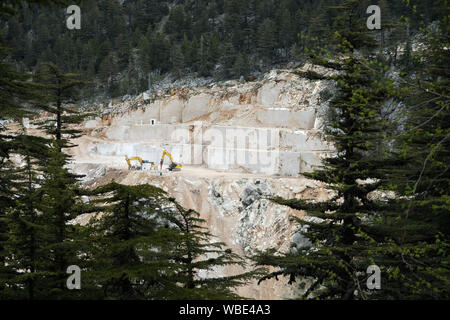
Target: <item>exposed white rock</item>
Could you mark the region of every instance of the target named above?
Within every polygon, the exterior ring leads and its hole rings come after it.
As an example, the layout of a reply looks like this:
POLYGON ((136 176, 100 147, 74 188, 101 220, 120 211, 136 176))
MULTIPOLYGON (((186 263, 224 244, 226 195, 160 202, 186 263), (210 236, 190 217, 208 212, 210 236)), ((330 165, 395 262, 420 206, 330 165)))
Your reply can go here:
MULTIPOLYGON (((87 187, 95 187, 113 181, 133 185, 148 183, 160 187, 174 197, 185 207, 198 211, 212 234, 241 255, 272 248, 280 252, 302 248, 310 245, 304 234, 308 229, 299 227, 292 221, 291 216, 303 217, 306 213, 273 203, 270 198, 274 196, 309 199, 313 201, 325 201, 333 195, 318 182, 301 177, 301 173, 310 171, 321 164, 321 158, 333 152, 333 148, 321 136, 321 119, 327 109, 327 101, 322 101, 321 93, 325 90, 333 92, 333 84, 328 81, 312 81, 301 77, 292 70, 274 70, 256 82, 228 81, 224 83, 172 83, 166 79, 154 85, 148 93, 113 101, 103 113, 102 119, 91 119, 84 124, 87 134, 74 142, 80 146, 69 151, 74 157, 73 170, 86 175, 83 180, 87 187), (176 162, 183 164, 181 172, 128 171, 125 156, 136 156, 159 164, 163 149, 169 150, 176 162)), ((255 282, 237 291, 243 296, 260 299, 294 298, 297 292, 276 281, 267 281, 258 286, 255 282)), ((230 266, 222 269, 202 271, 200 276, 206 278, 212 275, 232 275, 243 270, 230 266)), ((332 71, 311 66, 303 66, 317 72, 328 73, 332 71)))
MULTIPOLYGON (((93 155, 115 157, 110 161, 119 162, 125 156, 140 156, 148 161, 158 162, 161 156, 163 146, 171 152, 177 162, 181 162, 186 165, 201 165, 210 169, 259 174, 277 174, 297 177, 301 172, 309 172, 320 164, 321 158, 333 151, 332 146, 324 141, 321 132, 321 118, 325 111, 327 102, 321 103, 320 95, 323 90, 334 91, 333 83, 326 81, 313 81, 303 78, 288 70, 274 70, 259 81, 244 83, 233 81, 206 87, 193 87, 176 90, 172 93, 149 99, 143 94, 135 98, 128 97, 109 106, 107 115, 102 119, 89 120, 85 124, 86 128, 94 129, 101 141, 96 141, 85 146, 93 155)), ((305 67, 314 69, 314 65, 305 67)), ((328 72, 319 68, 317 71, 328 72)))
POLYGON ((204 115, 208 114, 209 110, 210 101, 212 99, 210 95, 206 94, 202 94, 191 97, 186 104, 182 112, 182 122, 187 122, 200 117, 204 115))

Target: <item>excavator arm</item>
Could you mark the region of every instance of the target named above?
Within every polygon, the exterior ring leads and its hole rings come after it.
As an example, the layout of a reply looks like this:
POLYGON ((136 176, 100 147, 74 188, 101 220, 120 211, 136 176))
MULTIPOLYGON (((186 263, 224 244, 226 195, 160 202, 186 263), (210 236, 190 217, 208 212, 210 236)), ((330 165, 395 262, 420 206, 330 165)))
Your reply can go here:
POLYGON ((125 159, 128 165, 128 166, 130 170, 132 166, 131 161, 139 161, 139 162, 142 168, 142 165, 143 161, 141 157, 134 157, 128 158, 126 155, 125 159))
POLYGON ((164 149, 163 152, 161 162, 162 164, 164 161, 165 156, 169 157, 169 158, 171 162, 169 166, 169 170, 172 171, 177 171, 181 170, 182 166, 182 165, 177 163, 173 161, 173 158, 171 154, 164 149))
POLYGON ((171 154, 164 149, 162 157, 163 162, 164 161, 164 157, 167 156, 168 156, 172 164, 173 160, 173 158, 171 154))

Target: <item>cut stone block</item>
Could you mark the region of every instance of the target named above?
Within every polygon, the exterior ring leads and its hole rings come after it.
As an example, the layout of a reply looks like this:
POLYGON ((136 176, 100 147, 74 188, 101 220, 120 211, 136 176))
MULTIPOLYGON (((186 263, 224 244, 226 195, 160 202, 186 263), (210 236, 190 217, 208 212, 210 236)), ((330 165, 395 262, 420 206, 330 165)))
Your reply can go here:
POLYGON ((265 109, 263 110, 258 110, 257 115, 257 120, 263 125, 269 127, 296 127, 302 129, 311 129, 314 127, 315 117, 315 111, 312 109, 303 110, 299 111, 292 111, 288 109, 265 109))
POLYGON ((187 122, 202 116, 209 112, 209 104, 211 100, 211 96, 206 94, 200 94, 189 99, 188 103, 185 106, 182 112, 182 122, 187 122))
POLYGON ((163 103, 160 109, 160 119, 161 123, 168 123, 181 122, 182 118, 182 113, 184 106, 184 101, 178 98, 174 98, 165 103, 163 103))
POLYGON ((160 115, 161 101, 157 101, 155 102, 145 106, 144 109, 144 111, 142 115, 143 118, 145 123, 150 123, 151 119, 155 119, 158 121, 160 121, 160 115))
POLYGON ((280 148, 290 149, 295 152, 300 151, 300 152, 307 151, 325 151, 330 150, 330 146, 324 141, 317 136, 315 136, 312 134, 308 135, 307 132, 300 131, 295 133, 285 132, 282 131, 280 138, 280 148))
POLYGON ((208 168, 219 170, 231 170, 238 169, 242 171, 246 171, 252 173, 275 174, 278 171, 279 155, 277 151, 272 152, 240 149, 230 149, 210 147, 204 147, 203 160, 208 168))
POLYGON ((315 110, 311 108, 309 109, 298 111, 294 111, 291 113, 294 121, 294 126, 297 126, 302 129, 312 129, 314 128, 315 120, 315 110))
POLYGON ((327 153, 323 152, 324 153, 316 152, 302 152, 301 155, 301 165, 300 163, 301 168, 301 172, 311 172, 318 168, 317 167, 321 165, 321 156, 323 156, 327 153))
POLYGON ((301 154, 297 152, 280 152, 280 159, 279 174, 284 175, 294 176, 298 176, 301 171, 300 164, 301 154))

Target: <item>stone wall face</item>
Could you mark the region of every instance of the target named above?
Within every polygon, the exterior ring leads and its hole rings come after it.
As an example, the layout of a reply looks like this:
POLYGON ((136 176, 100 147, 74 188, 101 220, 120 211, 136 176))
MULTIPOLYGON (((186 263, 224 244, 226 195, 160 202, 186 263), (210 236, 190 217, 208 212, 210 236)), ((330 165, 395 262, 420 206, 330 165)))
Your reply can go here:
POLYGON ((182 112, 182 122, 187 122, 193 120, 202 116, 209 113, 210 108, 210 104, 212 97, 207 94, 200 94, 189 99, 184 108, 182 112))
POLYGON ((257 118, 259 122, 266 126, 275 127, 293 128, 304 129, 313 129, 316 117, 314 109, 303 110, 299 111, 295 111, 287 109, 265 109, 257 111, 257 118))
POLYGON ((97 145, 95 152, 101 155, 127 156, 138 156, 151 161, 159 161, 164 147, 174 156, 175 161, 190 165, 204 165, 209 168, 220 170, 240 170, 253 173, 276 174, 295 176, 303 172, 311 171, 313 167, 320 164, 320 155, 331 151, 331 146, 308 130, 295 131, 279 128, 231 127, 197 124, 193 125, 179 124, 158 124, 152 125, 111 126, 106 132, 106 136, 112 141, 97 145))
MULTIPOLYGON (((299 78, 291 73, 274 74, 259 83, 246 83, 233 86, 205 88, 199 89, 193 94, 174 95, 149 102, 136 103, 139 107, 112 116, 105 130, 105 135, 110 141, 97 147, 96 152, 102 155, 129 156, 140 156, 151 161, 159 161, 164 147, 173 154, 175 161, 188 165, 202 165, 212 169, 293 176, 310 171, 320 164, 321 157, 333 150, 320 136, 320 126, 322 122, 318 110, 323 110, 324 105, 318 105, 320 92, 328 86, 322 81, 311 81, 299 78)), ((92 121, 85 124, 91 128, 96 124, 92 121)))
POLYGON ((177 97, 173 98, 172 98, 168 101, 164 101, 161 106, 160 109, 160 119, 161 123, 167 123, 171 124, 176 123, 180 123, 182 119, 182 112, 184 108, 184 101, 181 99, 177 97))

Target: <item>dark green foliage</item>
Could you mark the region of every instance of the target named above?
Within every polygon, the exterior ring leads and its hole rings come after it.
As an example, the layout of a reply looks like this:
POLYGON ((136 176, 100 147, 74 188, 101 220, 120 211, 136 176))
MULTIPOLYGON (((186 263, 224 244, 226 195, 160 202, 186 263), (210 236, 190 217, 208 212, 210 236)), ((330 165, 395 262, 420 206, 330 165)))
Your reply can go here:
MULTIPOLYGON (((68 249, 76 245, 70 231, 73 227, 67 225, 68 221, 74 217, 69 214, 73 209, 71 203, 76 201, 76 195, 72 192, 75 179, 63 166, 67 164, 65 156, 57 150, 48 147, 47 139, 20 135, 2 135, 2 172, 1 177, 5 179, 1 184, 4 189, 1 206, 1 249, 0 296, 6 299, 30 299, 61 298, 68 297, 65 285, 67 263, 77 262, 75 251, 68 249), (12 164, 9 160, 10 153, 20 156, 24 163, 22 167, 12 164)), ((2 56, 1 89, 1 119, 16 119, 31 113, 22 107, 25 102, 40 106, 43 101, 42 86, 28 81, 31 75, 22 75, 3 62, 6 58, 2 56)), ((12 8, 17 3, 2 2, 2 5, 12 4, 12 8)))
POLYGON ((396 139, 395 149, 387 168, 386 187, 403 196, 399 199, 391 201, 394 211, 386 215, 397 232, 393 237, 393 248, 387 253, 386 266, 389 277, 387 284, 388 296, 393 298, 428 299, 446 299, 450 298, 449 285, 450 274, 449 261, 450 235, 449 190, 450 126, 449 94, 450 76, 448 48, 450 32, 448 21, 450 7, 442 1, 441 11, 433 25, 424 28, 421 39, 423 47, 412 53, 411 60, 414 64, 414 69, 404 75, 402 82, 402 98, 405 102, 406 108, 404 115, 404 129, 396 139))
POLYGON ((275 23, 270 19, 265 19, 261 25, 258 31, 259 38, 258 42, 258 46, 261 57, 267 61, 268 63, 272 63, 274 56, 274 51, 276 43, 275 27, 275 23))
POLYGON ((180 78, 185 67, 184 57, 180 47, 175 47, 172 52, 172 61, 174 72, 175 75, 180 78))
POLYGON ((241 76, 245 78, 249 75, 250 69, 248 57, 244 54, 239 54, 236 59, 235 63, 234 64, 233 70, 235 77, 240 78, 241 76))
POLYGON ((357 58, 349 50, 345 54, 347 58, 342 67, 346 72, 336 78, 341 91, 330 102, 330 112, 326 130, 329 140, 333 142, 337 150, 337 155, 324 160, 323 168, 309 175, 313 178, 327 183, 336 195, 327 202, 312 203, 308 201, 275 199, 276 202, 304 211, 319 220, 297 220, 301 225, 308 226, 306 236, 313 247, 294 248, 292 253, 279 257, 263 254, 256 258, 257 263, 279 266, 282 274, 289 276, 291 284, 296 278, 313 280, 304 297, 313 297, 333 299, 345 299, 366 298, 369 293, 366 287, 366 270, 369 265, 374 264, 372 251, 376 250, 379 236, 370 223, 385 207, 383 203, 370 197, 370 193, 379 187, 378 179, 382 177, 379 171, 380 160, 377 141, 383 138, 383 125, 380 119, 380 114, 383 102, 389 95, 389 83, 383 82, 383 69, 377 71, 377 64, 357 58), (375 180, 364 183, 368 178, 375 180))
POLYGON ((159 272, 163 270, 167 263, 163 253, 158 252, 161 248, 166 246, 167 242, 163 235, 160 240, 156 235, 158 226, 155 215, 161 210, 162 191, 154 187, 146 185, 131 187, 124 186, 114 183, 95 189, 92 193, 105 196, 96 201, 101 204, 98 209, 101 213, 100 219, 91 218, 88 236, 91 244, 87 249, 88 255, 91 262, 89 279, 93 284, 101 286, 104 298, 109 299, 140 299, 163 298, 166 287, 172 285, 159 272))
POLYGON ((94 201, 100 204, 97 210, 101 213, 90 221, 89 232, 91 245, 87 251, 91 265, 88 277, 93 285, 101 286, 105 299, 221 299, 238 298, 231 290, 256 276, 257 272, 250 272, 235 276, 219 278, 202 278, 199 274, 200 270, 209 271, 214 267, 233 265, 243 265, 243 260, 224 247, 223 243, 211 241, 212 235, 200 226, 204 223, 196 212, 182 208, 162 190, 150 185, 124 186, 114 182, 94 190, 90 193, 101 197, 94 201))
POLYGON ((54 118, 46 122, 44 127, 48 134, 52 135, 61 148, 68 147, 68 139, 72 139, 78 137, 81 131, 71 127, 72 125, 82 123, 88 115, 86 114, 80 115, 76 109, 63 106, 68 103, 73 103, 76 99, 76 88, 86 84, 88 82, 80 80, 78 75, 70 73, 64 74, 59 67, 51 63, 42 63, 38 68, 33 78, 39 85, 40 92, 39 101, 34 102, 35 106, 53 115, 54 118))
POLYGON ((80 247, 78 242, 76 228, 78 228, 69 222, 73 219, 81 212, 81 208, 80 191, 77 184, 77 177, 66 168, 67 162, 67 156, 60 151, 60 145, 55 141, 49 151, 46 159, 44 168, 42 169, 43 177, 41 195, 40 209, 44 226, 45 233, 44 244, 45 242, 43 257, 46 261, 42 268, 50 273, 45 279, 46 285, 52 289, 47 292, 53 298, 62 298, 67 291, 66 284, 67 275, 66 270, 69 265, 80 265, 78 256, 80 247))
MULTIPOLYGON (((369 38, 364 31, 357 32, 350 27, 357 18, 355 14, 358 1, 346 1, 342 7, 337 8, 342 12, 337 21, 347 22, 351 25, 341 25, 335 35, 340 45, 340 55, 331 62, 341 73, 333 78, 339 86, 339 91, 331 101, 325 131, 329 139, 335 146, 337 154, 323 160, 322 168, 309 176, 326 183, 335 193, 330 201, 317 203, 308 201, 275 199, 278 203, 288 205, 297 209, 307 210, 309 216, 314 216, 316 220, 306 220, 297 219, 299 223, 307 228, 306 236, 311 245, 295 249, 283 256, 273 256, 269 253, 263 253, 255 258, 258 264, 278 266, 281 270, 272 274, 274 276, 281 274, 289 276, 289 283, 294 283, 298 277, 303 281, 309 278, 312 282, 304 294, 305 298, 351 299, 367 297, 368 291, 365 286, 366 270, 373 260, 369 253, 376 248, 378 238, 371 231, 371 221, 383 207, 383 203, 369 198, 369 193, 378 188, 381 175, 378 170, 380 161, 377 141, 383 138, 383 124, 380 118, 383 102, 389 97, 390 83, 384 79, 384 67, 376 61, 370 61, 356 54, 356 50, 365 47, 369 38), (364 183, 368 179, 376 179, 364 183)), ((325 59, 316 59, 317 63, 329 66, 325 59)), ((310 78, 319 78, 318 73, 305 74, 310 78)))
POLYGON ((233 67, 235 62, 236 56, 235 50, 231 42, 227 41, 224 45, 224 52, 222 56, 222 62, 221 60, 222 68, 222 76, 223 78, 227 78, 231 76, 233 72, 233 67))
POLYGON ((7 285, 8 291, 4 293, 6 298, 27 299, 41 298, 42 282, 46 272, 40 269, 45 260, 43 256, 44 238, 45 231, 42 222, 42 216, 39 216, 40 203, 42 194, 40 186, 42 180, 39 176, 42 162, 47 152, 46 139, 23 135, 16 138, 19 147, 15 152, 24 158, 25 166, 21 168, 15 168, 14 175, 10 177, 14 192, 14 204, 8 208, 6 218, 9 228, 8 238, 5 247, 7 254, 6 261, 13 271, 8 277, 1 280, 2 283, 7 285))
POLYGON ((77 291, 69 291, 66 287, 67 267, 71 265, 82 265, 80 257, 81 247, 79 227, 69 222, 82 212, 83 206, 80 199, 81 191, 77 184, 77 177, 64 168, 67 164, 67 156, 59 150, 59 145, 55 140, 50 148, 46 139, 26 136, 18 136, 17 141, 21 143, 16 153, 23 156, 26 165, 22 168, 16 168, 12 179, 14 195, 14 204, 7 209, 8 237, 5 247, 7 251, 6 261, 12 270, 8 277, 1 279, 1 283, 6 285, 5 298, 10 299, 67 299, 79 297, 77 291))
MULTIPOLYGON (((29 82, 30 76, 19 72, 10 61, 11 50, 6 47, 5 41, 4 32, 0 32, 0 138, 0 297, 9 296, 5 292, 6 288, 5 283, 11 277, 16 275, 13 266, 7 263, 9 256, 8 246, 9 232, 11 229, 9 211, 10 208, 15 206, 15 200, 17 188, 20 188, 17 183, 17 179, 20 179, 20 174, 14 166, 10 158, 11 153, 18 152, 19 149, 23 150, 23 143, 22 139, 5 132, 5 124, 9 121, 19 119, 31 113, 23 107, 23 103, 29 101, 35 97, 34 85, 29 82)), ((0 19, 13 16, 24 4, 20 1, 3 1, 0 5, 0 19)), ((20 26, 12 24, 12 29, 17 27, 16 31, 20 33, 20 26)), ((40 1, 43 3, 48 1, 40 1)))
POLYGON ((22 169, 17 169, 13 182, 15 186, 15 204, 8 209, 7 221, 9 226, 8 240, 5 246, 8 252, 6 261, 13 271, 7 278, 2 279, 2 283, 6 284, 8 289, 5 293, 5 299, 67 299, 79 297, 77 291, 69 291, 66 286, 67 275, 66 270, 69 265, 82 265, 80 257, 81 252, 79 227, 69 223, 81 212, 82 207, 79 195, 80 191, 77 185, 77 178, 64 167, 67 163, 66 156, 59 151, 59 146, 56 142, 48 149, 46 139, 23 136, 19 137, 23 147, 17 153, 23 155, 26 166, 22 169))
MULTIPOLYGON (((339 88, 338 94, 331 100, 325 132, 337 149, 336 155, 324 160, 323 167, 308 176, 324 182, 335 192, 335 196, 326 202, 291 199, 272 199, 277 203, 308 212, 310 219, 297 219, 308 242, 302 247, 293 247, 291 251, 281 256, 268 252, 261 252, 255 258, 256 264, 275 266, 280 269, 262 280, 280 275, 289 276, 289 283, 310 281, 303 294, 303 298, 359 299, 448 299, 449 272, 448 257, 449 240, 448 199, 449 187, 448 164, 449 137, 448 92, 448 55, 446 51, 448 40, 448 5, 442 2, 442 18, 423 31, 423 49, 418 50, 412 57, 417 67, 412 74, 404 74, 395 88, 384 72, 389 69, 382 60, 378 61, 370 54, 373 42, 360 30, 342 25, 336 34, 340 44, 341 55, 333 59, 313 57, 316 63, 341 71, 335 78, 339 88), (407 109, 397 121, 384 115, 386 100, 392 97, 403 102, 407 109), (366 285, 368 265, 379 265, 381 272, 381 290, 369 290, 366 285), (374 192, 388 189, 395 191, 393 199, 383 200, 374 192), (392 130, 399 123, 405 127, 401 130, 392 130), (393 148, 388 145, 395 140, 393 148)), ((336 21, 356 21, 357 17, 349 18, 359 1, 345 1, 343 6, 336 8, 345 11, 336 21)), ((320 78, 318 74, 304 74, 310 78, 320 78)))
MULTIPOLYGON (((173 59, 173 49, 181 46, 185 67, 201 76, 222 76, 226 78, 236 77, 236 73, 225 71, 233 67, 238 53, 245 55, 252 61, 263 62, 252 65, 249 72, 266 70, 274 65, 305 57, 304 50, 312 45, 311 39, 322 46, 330 42, 336 29, 341 28, 342 22, 331 7, 342 7, 350 2, 341 0, 303 1, 282 0, 246 1, 241 0, 225 1, 189 1, 185 2, 129 0, 101 0, 97 1, 83 1, 81 5, 82 17, 82 30, 67 30, 63 18, 65 14, 63 9, 32 6, 21 9, 23 15, 14 16, 0 26, 12 51, 12 57, 28 70, 32 71, 40 61, 49 61, 59 66, 66 73, 70 71, 80 74, 86 79, 96 79, 96 89, 84 89, 84 95, 105 91, 113 96, 135 93, 137 83, 145 83, 149 73, 159 70, 163 74, 177 70, 180 59, 173 59), (234 51, 231 64, 226 66, 224 74, 215 74, 215 64, 228 60, 229 53, 234 51), (133 58, 137 52, 139 63, 133 58), (131 72, 133 77, 136 81, 129 81, 131 72)), ((410 9, 405 8, 400 1, 378 1, 383 11, 382 17, 385 28, 377 36, 377 46, 389 49, 393 57, 397 55, 399 33, 388 25, 395 26, 402 15, 410 18, 410 34, 416 33, 420 24, 410 9)), ((366 1, 355 10, 356 18, 341 34, 352 42, 352 34, 365 27, 366 9, 370 3, 366 1)), ((436 15, 438 1, 425 1, 413 0, 411 2, 424 17, 427 22, 432 21, 436 15)))
POLYGON ((175 280, 183 286, 173 298, 178 299, 235 299, 240 297, 233 292, 232 289, 239 287, 263 273, 263 269, 257 269, 232 276, 222 277, 207 277, 201 276, 199 272, 209 272, 218 267, 236 266, 245 267, 244 260, 229 249, 225 249, 225 243, 212 241, 214 236, 204 226, 205 221, 199 217, 198 213, 192 210, 187 210, 182 207, 172 199, 169 199, 174 206, 175 212, 168 216, 168 220, 176 226, 176 231, 179 235, 176 244, 176 249, 171 258, 178 263, 178 269, 175 280))

